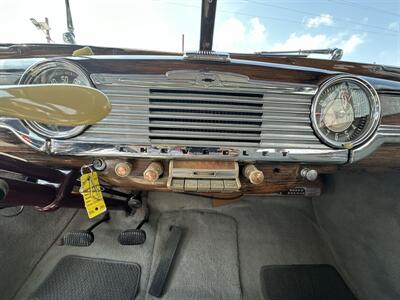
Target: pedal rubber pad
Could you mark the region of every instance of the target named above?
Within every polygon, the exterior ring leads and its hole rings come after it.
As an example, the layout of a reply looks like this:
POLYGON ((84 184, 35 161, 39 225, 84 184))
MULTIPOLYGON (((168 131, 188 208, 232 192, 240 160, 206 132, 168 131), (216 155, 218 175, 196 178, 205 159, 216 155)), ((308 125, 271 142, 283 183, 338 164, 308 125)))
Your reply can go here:
POLYGON ((118 242, 122 245, 138 245, 143 244, 146 240, 146 234, 144 230, 138 229, 130 229, 120 233, 118 237, 118 242))
POLYGON ((61 241, 61 244, 67 246, 83 247, 87 247, 91 245, 94 241, 94 237, 93 233, 88 231, 83 230, 81 231, 77 231, 67 232, 63 237, 61 241))

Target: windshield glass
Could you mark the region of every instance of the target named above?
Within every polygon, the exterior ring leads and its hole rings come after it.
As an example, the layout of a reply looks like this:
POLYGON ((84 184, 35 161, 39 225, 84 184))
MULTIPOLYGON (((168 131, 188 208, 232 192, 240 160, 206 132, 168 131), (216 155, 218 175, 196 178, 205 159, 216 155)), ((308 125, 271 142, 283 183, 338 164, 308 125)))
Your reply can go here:
MULTIPOLYGON (((284 0, 218 0, 214 34, 213 50, 218 51, 249 53, 264 51, 278 51, 340 48, 344 50, 343 60, 400 66, 400 0, 332 0, 310 1, 284 0)), ((201 7, 201 0, 149 0, 143 1, 111 0, 98 0, 94 1, 70 0, 76 44, 84 45, 104 46, 179 52, 199 49, 201 7)), ((65 0, 2 0, 0 14, 0 43, 47 43, 45 19, 48 18, 50 42, 64 43, 63 35, 67 30, 65 0)), ((321 57, 316 54, 310 57, 321 57)))

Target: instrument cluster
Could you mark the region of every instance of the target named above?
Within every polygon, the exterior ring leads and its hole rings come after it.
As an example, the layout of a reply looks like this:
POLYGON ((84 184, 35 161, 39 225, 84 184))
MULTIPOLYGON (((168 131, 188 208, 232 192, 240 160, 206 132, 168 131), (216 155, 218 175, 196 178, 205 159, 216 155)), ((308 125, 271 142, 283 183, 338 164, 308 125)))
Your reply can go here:
MULTIPOLYGON (((88 76, 76 65, 63 60, 55 60, 53 61, 48 61, 40 62, 34 65, 25 72, 21 78, 19 84, 69 84, 87 86, 92 86, 91 82, 88 76)), ((46 138, 51 138, 64 139, 73 137, 80 134, 85 130, 86 126, 68 127, 70 126, 60 126, 29 121, 25 121, 28 127, 29 127, 38 134, 46 138)))

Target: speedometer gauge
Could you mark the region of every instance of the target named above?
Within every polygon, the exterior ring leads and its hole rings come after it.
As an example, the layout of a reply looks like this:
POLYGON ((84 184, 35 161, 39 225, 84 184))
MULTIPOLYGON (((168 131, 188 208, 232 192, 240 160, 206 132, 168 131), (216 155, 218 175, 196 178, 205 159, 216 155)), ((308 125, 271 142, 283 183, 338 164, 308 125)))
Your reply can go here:
MULTIPOLYGON (((54 60, 50 61, 46 61, 38 63, 27 70, 23 75, 20 81, 20 84, 73 84, 87 86, 91 86, 91 83, 87 75, 76 65, 66 60, 54 60)), ((79 134, 87 127, 83 126, 72 127, 66 126, 60 126, 30 121, 24 122, 34 131, 43 136, 51 138, 69 138, 79 134)))
POLYGON ((379 122, 381 112, 380 101, 374 89, 366 82, 357 78, 344 76, 339 76, 327 81, 320 89, 313 102, 311 115, 313 127, 317 135, 322 141, 330 146, 338 148, 352 148, 364 142, 373 134, 377 127, 379 122))

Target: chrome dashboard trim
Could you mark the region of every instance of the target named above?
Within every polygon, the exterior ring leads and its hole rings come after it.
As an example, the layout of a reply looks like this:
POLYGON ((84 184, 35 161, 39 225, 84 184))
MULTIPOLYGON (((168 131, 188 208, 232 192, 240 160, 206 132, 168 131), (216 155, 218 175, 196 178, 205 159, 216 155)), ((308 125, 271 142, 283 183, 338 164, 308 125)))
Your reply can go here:
MULTIPOLYGON (((39 61, 43 59, 27 58, 22 58, 20 59, 0 59, 0 85, 13 85, 18 84, 21 77, 27 68, 39 61)), ((1 52, 1 47, 0 48, 0 54, 1 52)))
POLYGON ((19 81, 21 76, 22 76, 22 73, 14 72, 1 72, 0 70, 0 85, 11 85, 18 84, 19 81))
POLYGON ((379 96, 381 100, 382 112, 382 116, 387 116, 391 115, 398 114, 400 113, 400 94, 396 94, 381 93, 379 96))
POLYGON ((357 148, 352 150, 349 157, 349 163, 353 163, 358 161, 370 155, 382 145, 386 143, 400 143, 400 126, 396 125, 383 125, 381 124, 376 132, 372 138, 368 142, 357 148))
POLYGON ((337 149, 326 150, 294 149, 287 148, 283 149, 257 149, 239 148, 217 147, 200 147, 202 148, 180 146, 172 147, 168 146, 126 145, 100 144, 70 143, 66 141, 56 140, 51 140, 48 150, 52 154, 80 156, 105 157, 153 158, 154 159, 174 159, 223 160, 248 161, 294 162, 301 163, 315 163, 342 164, 347 162, 348 158, 348 150, 344 149, 337 150, 337 149), (202 154, 204 150, 207 150, 207 155, 202 154))
POLYGON ((160 84, 163 86, 173 88, 180 86, 189 88, 198 87, 211 87, 217 90, 229 89, 230 91, 251 92, 255 92, 262 93, 266 92, 277 93, 285 93, 297 95, 313 95, 318 91, 318 86, 309 84, 282 83, 258 80, 250 80, 247 76, 228 72, 207 71, 185 70, 170 71, 165 74, 154 75, 120 74, 100 74, 92 73, 90 76, 95 86, 101 85, 118 86, 124 86, 153 87, 160 84), (204 84, 204 79, 212 79, 217 80, 217 83, 210 85, 204 84))
POLYGON ((226 63, 230 62, 230 55, 229 53, 221 52, 209 51, 205 50, 201 50, 199 51, 189 51, 184 54, 183 57, 184 60, 199 61, 209 61, 226 62, 226 63))
MULTIPOLYGON (((97 124, 80 135, 69 139, 44 139, 28 129, 22 121, 6 118, 0 118, 0 127, 9 129, 25 143, 37 150, 48 154, 80 156, 105 157, 152 158, 159 159, 189 159, 253 161, 343 164, 349 162, 349 153, 352 162, 363 158, 372 152, 384 142, 400 142, 400 127, 396 129, 381 125, 374 136, 364 145, 350 151, 346 149, 333 149, 320 142, 312 133, 311 121, 309 117, 309 110, 313 96, 318 92, 318 86, 300 84, 271 82, 258 80, 251 80, 246 76, 239 74, 209 71, 175 70, 166 74, 154 75, 119 74, 91 74, 91 78, 95 86, 103 91, 107 91, 125 101, 127 107, 140 107, 135 101, 143 96, 132 96, 131 92, 136 90, 147 95, 149 88, 175 89, 180 88, 203 91, 229 91, 235 93, 251 93, 264 94, 262 99, 264 108, 261 129, 261 143, 257 146, 236 147, 234 143, 221 143, 217 145, 204 145, 200 142, 182 146, 182 141, 173 141, 152 143, 149 139, 134 135, 134 143, 120 139, 110 141, 106 139, 100 129, 96 129, 97 124), (88 138, 90 131, 97 130, 102 138, 92 140, 88 138)), ((127 120, 137 122, 141 126, 148 126, 149 113, 141 113, 139 119, 127 120)), ((128 109, 117 102, 113 108, 121 111, 128 109)), ((117 114, 113 120, 114 124, 122 123, 117 114)), ((110 130, 109 134, 116 135, 110 130)))
POLYGON ((49 148, 48 150, 49 143, 42 137, 38 135, 27 127, 22 121, 17 119, 11 118, 0 118, 0 128, 3 128, 9 130, 17 136, 21 141, 29 146, 34 149, 41 152, 49 153, 49 148))

